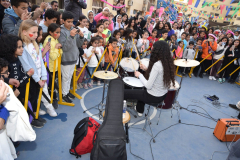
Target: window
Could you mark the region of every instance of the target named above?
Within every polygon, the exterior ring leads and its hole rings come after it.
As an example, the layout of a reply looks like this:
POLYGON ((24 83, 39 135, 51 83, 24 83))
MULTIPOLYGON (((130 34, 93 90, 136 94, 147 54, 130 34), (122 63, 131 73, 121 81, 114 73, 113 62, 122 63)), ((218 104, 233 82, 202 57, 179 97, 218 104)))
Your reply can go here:
POLYGON ((137 10, 133 10, 133 14, 137 14, 138 11, 137 10))
POLYGON ((237 20, 240 20, 240 17, 238 17, 237 20))
POLYGON ((233 17, 236 18, 238 16, 236 15, 233 17))
POLYGON ((229 23, 231 22, 225 21, 222 23, 231 24, 229 23))
POLYGON ((99 0, 93 0, 92 6, 93 4, 92 9, 94 13, 95 14, 96 14, 99 8, 103 8, 103 2, 102 2, 99 0))
POLYGON ((231 18, 231 15, 227 15, 229 16, 224 16, 227 18, 231 18))
POLYGON ((215 13, 215 16, 219 16, 219 14, 217 13, 215 13))
POLYGON ((204 13, 207 13, 207 11, 204 11, 204 13))

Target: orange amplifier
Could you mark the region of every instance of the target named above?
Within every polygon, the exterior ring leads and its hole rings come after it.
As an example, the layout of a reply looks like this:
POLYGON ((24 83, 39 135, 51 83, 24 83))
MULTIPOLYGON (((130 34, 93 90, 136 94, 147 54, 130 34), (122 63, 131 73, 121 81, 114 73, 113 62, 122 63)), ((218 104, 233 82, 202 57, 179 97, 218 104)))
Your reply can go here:
POLYGON ((227 142, 236 141, 240 138, 240 120, 236 119, 229 119, 225 118, 223 119, 219 119, 213 133, 216 137, 217 138, 221 141, 227 142))

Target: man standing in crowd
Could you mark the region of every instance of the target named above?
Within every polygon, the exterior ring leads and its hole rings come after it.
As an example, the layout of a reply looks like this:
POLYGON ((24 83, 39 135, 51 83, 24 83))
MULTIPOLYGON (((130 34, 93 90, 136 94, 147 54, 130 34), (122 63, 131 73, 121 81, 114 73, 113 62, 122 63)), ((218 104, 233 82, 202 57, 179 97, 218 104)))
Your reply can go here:
POLYGON ((56 1, 52 1, 51 4, 52 9, 56 11, 58 10, 58 2, 56 1))
POLYGON ((74 19, 73 24, 75 25, 79 19, 80 15, 82 15, 82 8, 85 9, 87 8, 87 4, 83 1, 85 0, 64 0, 65 11, 68 11, 72 13, 73 16, 74 14, 74 19))

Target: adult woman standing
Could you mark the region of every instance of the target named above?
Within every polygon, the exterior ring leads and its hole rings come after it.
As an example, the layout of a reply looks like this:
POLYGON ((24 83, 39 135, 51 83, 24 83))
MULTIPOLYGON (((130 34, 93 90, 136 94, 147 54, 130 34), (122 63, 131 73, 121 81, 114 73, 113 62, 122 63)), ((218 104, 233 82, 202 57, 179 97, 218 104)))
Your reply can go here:
POLYGON ((150 34, 151 35, 152 34, 153 26, 151 23, 151 17, 152 16, 148 15, 144 17, 146 18, 145 19, 147 22, 147 26, 146 27, 150 34))
POLYGON ((134 18, 131 18, 128 23, 127 28, 129 28, 133 30, 133 31, 136 30, 137 30, 137 26, 136 26, 134 18))
POLYGON ((171 39, 171 35, 175 34, 174 33, 174 29, 173 31, 169 22, 166 22, 164 26, 164 28, 168 31, 168 35, 167 40, 170 40, 171 39))
POLYGON ((95 20, 94 19, 94 14, 92 10, 89 10, 87 14, 87 17, 89 21, 89 30, 90 32, 91 30, 92 34, 95 29, 97 24, 95 20))
POLYGON ((155 29, 157 30, 157 38, 161 38, 162 36, 162 31, 164 28, 163 22, 161 21, 159 21, 156 25, 155 29))
POLYGON ((175 23, 174 21, 172 30, 174 30, 174 34, 176 34, 177 38, 177 39, 181 38, 180 31, 178 28, 178 25, 176 21, 175 23))
POLYGON ((178 27, 177 27, 180 31, 183 27, 182 26, 182 22, 178 22, 178 27))
POLYGON ((117 15, 116 20, 116 22, 114 24, 114 28, 112 32, 112 33, 116 30, 120 30, 118 29, 123 28, 123 25, 121 24, 122 22, 122 16, 121 15, 117 15))
POLYGON ((137 71, 135 71, 135 76, 139 78, 146 88, 146 90, 138 89, 125 89, 124 94, 124 98, 125 100, 130 99, 137 99, 138 101, 136 108, 137 112, 140 117, 144 111, 144 107, 145 103, 159 103, 165 99, 166 95, 171 84, 172 83, 174 87, 175 85, 175 67, 173 62, 173 58, 171 57, 169 45, 164 41, 158 41, 153 44, 153 48, 151 54, 149 65, 148 69, 144 65, 140 65, 141 69, 145 71, 144 75, 137 71))

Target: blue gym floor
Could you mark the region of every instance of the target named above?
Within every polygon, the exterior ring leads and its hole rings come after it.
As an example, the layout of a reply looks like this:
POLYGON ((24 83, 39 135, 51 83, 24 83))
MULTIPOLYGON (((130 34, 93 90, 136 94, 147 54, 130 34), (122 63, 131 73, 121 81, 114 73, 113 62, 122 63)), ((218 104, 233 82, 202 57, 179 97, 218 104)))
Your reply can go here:
MULTIPOLYGON (((174 124, 177 124, 158 134, 156 138, 156 144, 151 141, 152 153, 151 155, 150 142, 151 138, 147 133, 140 129, 130 128, 129 132, 131 147, 131 151, 136 155, 146 160, 151 160, 153 155, 155 160, 209 160, 211 157, 214 151, 227 151, 226 144, 225 142, 220 142, 213 134, 213 129, 190 125, 178 124, 178 120, 177 111, 173 109, 173 117, 171 118, 171 111, 163 111, 160 120, 159 125, 156 125, 158 113, 154 112, 152 108, 151 113, 153 119, 151 119, 153 132, 154 136, 160 131, 174 124)), ((69 154, 69 150, 73 139, 73 130, 77 123, 83 118, 97 113, 96 108, 87 113, 83 113, 83 107, 89 108, 99 103, 102 97, 102 86, 96 86, 92 89, 87 90, 81 89, 76 92, 83 97, 82 101, 76 98, 74 99, 75 107, 63 106, 60 105, 56 111, 58 112, 58 117, 53 118, 48 115, 41 116, 47 120, 47 122, 43 128, 39 129, 33 128, 36 131, 37 137, 34 142, 21 142, 20 146, 16 150, 21 152, 17 160, 76 160, 75 156, 69 154)), ((236 104, 240 99, 240 88, 237 84, 232 85, 228 83, 220 84, 215 81, 210 81, 206 75, 204 78, 184 78, 178 98, 179 103, 184 107, 186 107, 191 104, 199 106, 200 107, 189 106, 189 110, 195 109, 199 112, 204 112, 204 108, 214 119, 236 117, 239 113, 227 106, 230 103, 236 104), (215 95, 219 97, 223 107, 216 108, 202 97, 204 94, 215 95)), ((207 126, 211 128, 215 128, 216 124, 214 121, 182 109, 180 112, 182 123, 192 124, 196 125, 207 126)), ((215 153, 212 160, 225 160, 229 153, 215 153)), ((130 153, 129 144, 127 144, 127 154, 128 160, 137 160, 140 158, 137 158, 130 153)), ((81 160, 90 160, 90 153, 82 156, 81 160)), ((141 128, 145 124, 142 123, 133 127, 141 128)), ((136 121, 138 118, 131 117, 131 123, 136 121)), ((179 76, 176 81, 180 82, 179 76)), ((43 106, 42 109, 46 110, 43 106)))

